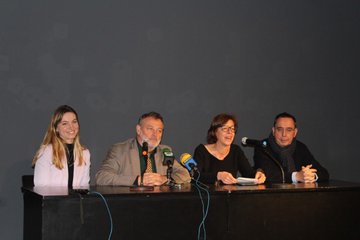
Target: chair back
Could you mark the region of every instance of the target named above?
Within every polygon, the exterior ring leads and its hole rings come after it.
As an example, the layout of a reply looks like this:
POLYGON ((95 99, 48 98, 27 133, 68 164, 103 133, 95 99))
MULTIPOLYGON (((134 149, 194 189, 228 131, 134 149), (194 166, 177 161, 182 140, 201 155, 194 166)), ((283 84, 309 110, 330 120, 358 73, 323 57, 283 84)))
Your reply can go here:
POLYGON ((30 187, 34 187, 34 183, 33 180, 34 176, 32 175, 23 175, 22 178, 22 187, 26 188, 30 187))

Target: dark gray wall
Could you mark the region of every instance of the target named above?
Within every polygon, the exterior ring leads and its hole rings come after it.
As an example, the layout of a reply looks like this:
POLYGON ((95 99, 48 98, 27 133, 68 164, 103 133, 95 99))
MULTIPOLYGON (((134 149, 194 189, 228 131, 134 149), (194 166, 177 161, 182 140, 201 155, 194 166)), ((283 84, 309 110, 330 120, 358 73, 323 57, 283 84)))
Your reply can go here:
MULTIPOLYGON (((88 1, 31 1, 1 0, 0 5, 0 120, 0 141, 2 156, 0 172, 0 239, 22 239, 22 214, 21 175, 32 174, 31 160, 43 137, 52 112, 58 105, 69 104, 77 110, 80 116, 82 142, 90 148, 92 156, 91 182, 109 146, 114 143, 134 136, 134 130, 137 119, 143 112, 154 110, 163 114, 167 126, 163 142, 172 145, 177 155, 186 152, 192 153, 196 145, 203 142, 212 117, 221 112, 234 113, 238 118, 240 127, 236 143, 244 136, 255 138, 267 137, 274 115, 285 110, 298 116, 299 138, 308 144, 314 155, 330 172, 332 178, 360 182, 358 171, 360 164, 357 152, 360 114, 358 89, 359 71, 360 14, 359 1, 327 0, 292 1, 287 0, 181 1, 88 1)), ((251 160, 252 152, 247 148, 247 155, 251 160)))

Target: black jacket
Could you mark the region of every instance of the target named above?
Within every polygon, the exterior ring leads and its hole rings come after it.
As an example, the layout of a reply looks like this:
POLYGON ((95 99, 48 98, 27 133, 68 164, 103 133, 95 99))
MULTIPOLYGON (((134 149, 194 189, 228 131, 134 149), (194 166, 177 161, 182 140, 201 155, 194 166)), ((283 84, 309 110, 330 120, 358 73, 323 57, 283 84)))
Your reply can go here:
MULTIPOLYGON (((254 153, 254 160, 255 168, 261 168, 265 172, 266 176, 266 182, 281 183, 282 181, 282 173, 279 164, 281 165, 284 171, 285 182, 292 182, 291 175, 292 173, 286 171, 281 164, 281 161, 279 155, 275 153, 272 149, 269 144, 264 148, 260 147, 256 147, 254 153)), ((327 170, 317 161, 315 159, 305 144, 297 140, 296 147, 293 155, 294 163, 296 171, 301 170, 302 166, 312 164, 312 168, 317 169, 318 181, 329 181, 329 174, 327 170)), ((268 142, 268 138, 264 140, 268 142)))

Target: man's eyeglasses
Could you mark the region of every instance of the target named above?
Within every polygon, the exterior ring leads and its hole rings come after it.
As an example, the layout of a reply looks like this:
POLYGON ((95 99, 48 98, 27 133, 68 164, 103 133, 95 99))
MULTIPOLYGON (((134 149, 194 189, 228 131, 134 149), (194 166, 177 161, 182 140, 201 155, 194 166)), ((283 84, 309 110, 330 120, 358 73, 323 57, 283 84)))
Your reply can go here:
POLYGON ((236 132, 236 128, 234 126, 230 127, 224 126, 219 128, 221 129, 220 130, 223 132, 229 132, 230 130, 231 133, 235 133, 236 132))

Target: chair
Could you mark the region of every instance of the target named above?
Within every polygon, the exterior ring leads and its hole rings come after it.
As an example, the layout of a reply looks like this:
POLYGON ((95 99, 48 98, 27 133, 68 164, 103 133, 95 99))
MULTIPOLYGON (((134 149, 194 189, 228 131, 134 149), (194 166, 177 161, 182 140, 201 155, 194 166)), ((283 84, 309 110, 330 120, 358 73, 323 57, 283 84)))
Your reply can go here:
POLYGON ((33 178, 35 176, 31 175, 23 175, 22 178, 22 187, 25 188, 29 188, 34 187, 33 178))

